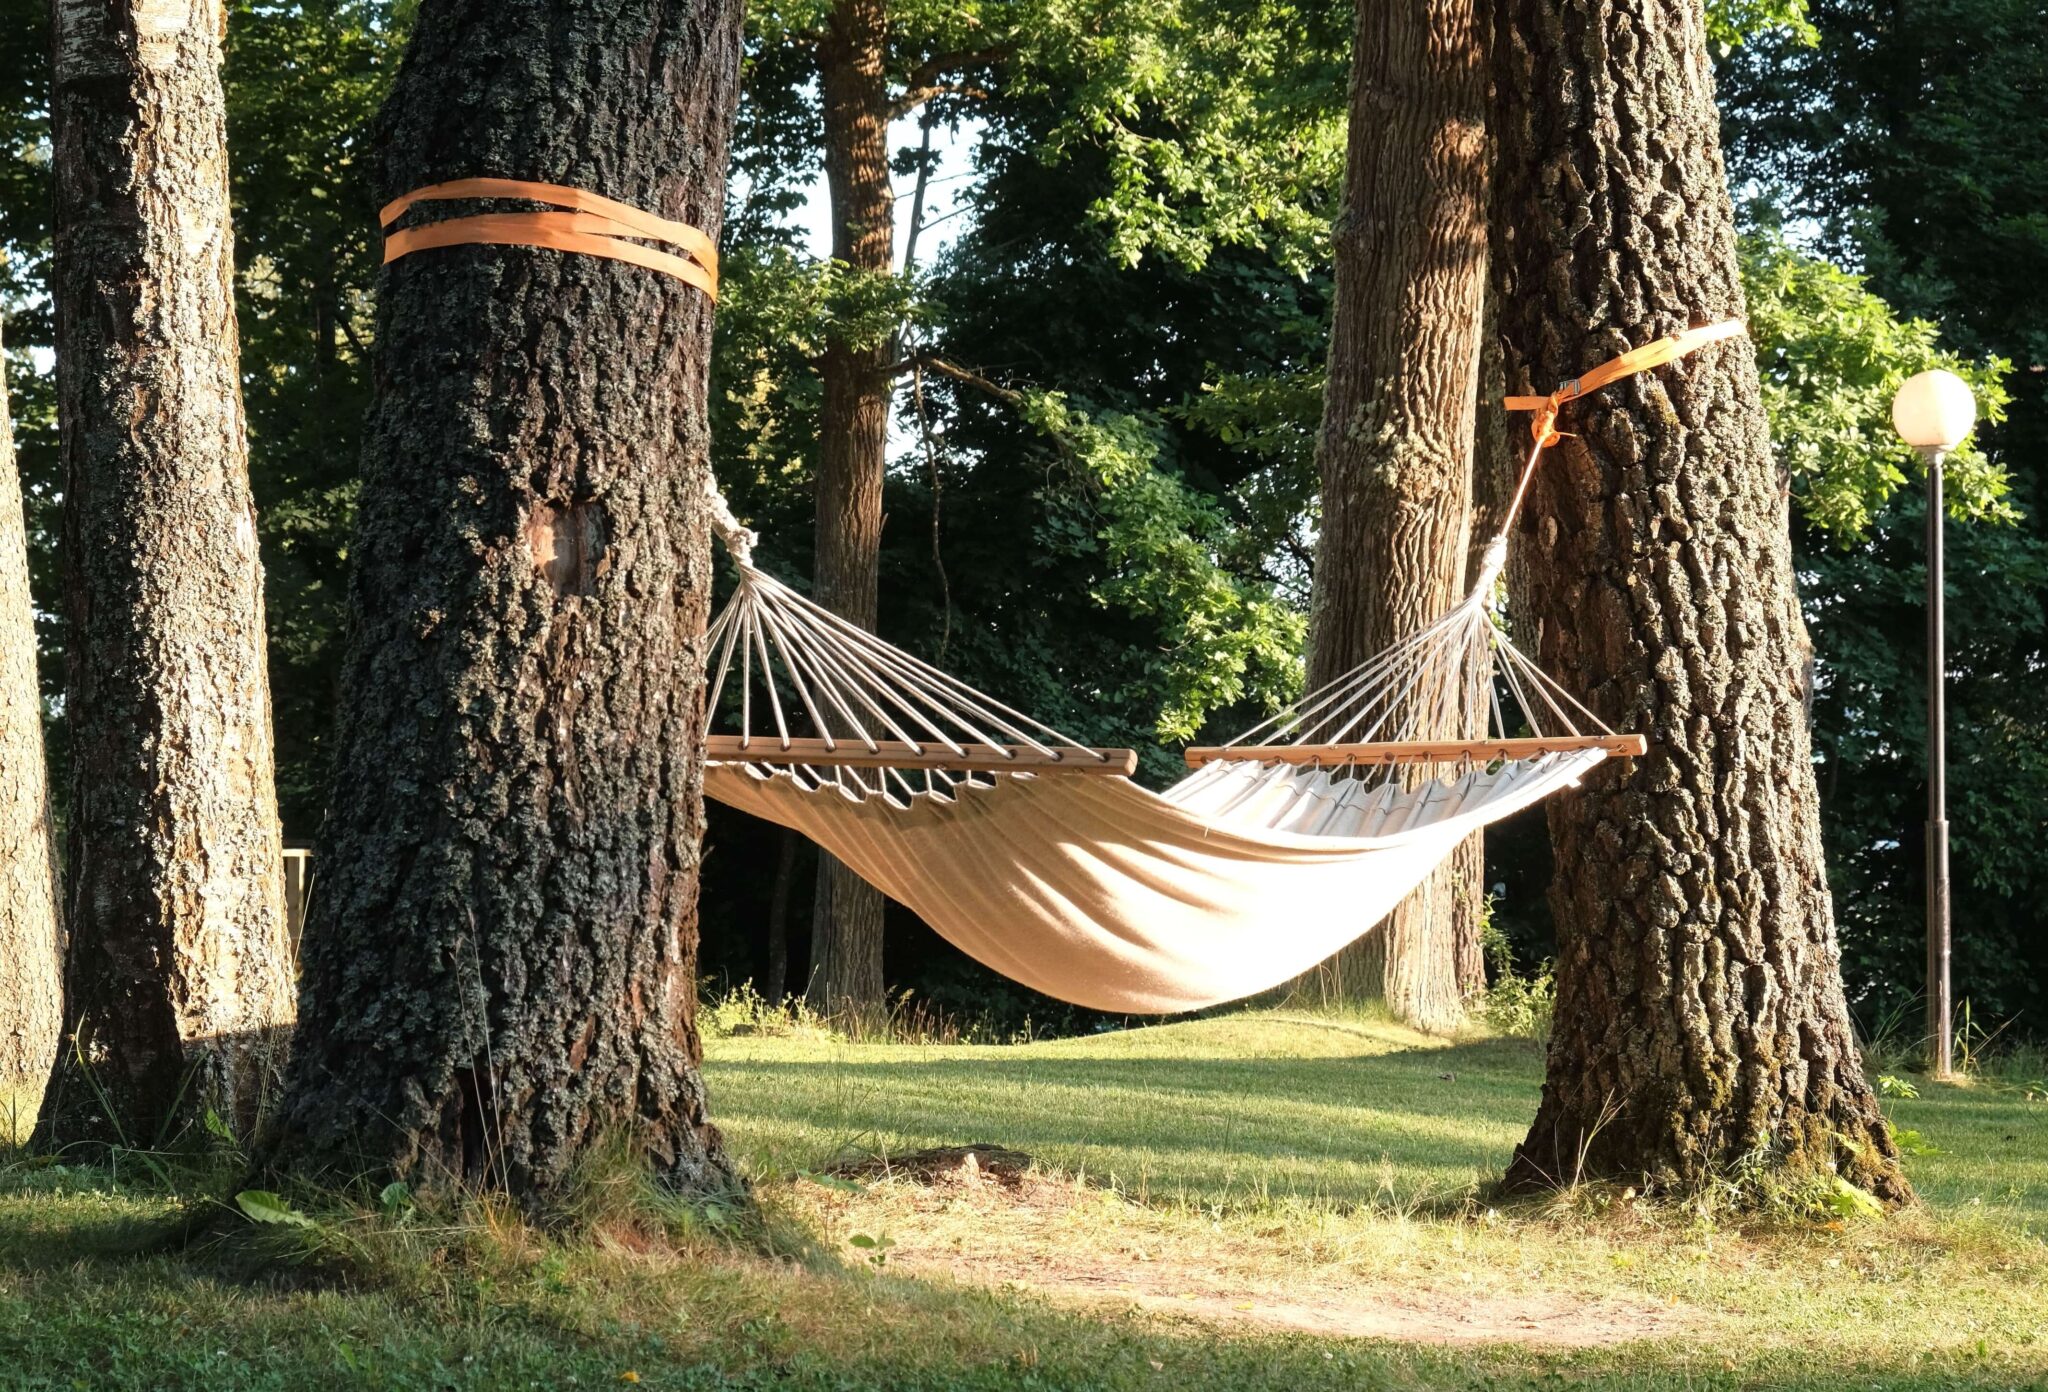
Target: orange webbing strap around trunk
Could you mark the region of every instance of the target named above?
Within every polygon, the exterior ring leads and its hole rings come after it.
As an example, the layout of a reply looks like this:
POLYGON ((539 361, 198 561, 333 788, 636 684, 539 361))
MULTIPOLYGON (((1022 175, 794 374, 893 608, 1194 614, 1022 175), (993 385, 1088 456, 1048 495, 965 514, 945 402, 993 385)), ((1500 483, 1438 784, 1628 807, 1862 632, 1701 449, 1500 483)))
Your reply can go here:
POLYGON ((523 245, 616 259, 672 275, 716 298, 718 253, 703 231, 579 189, 560 185, 491 178, 455 180, 419 189, 389 203, 379 213, 380 226, 386 228, 420 202, 465 199, 513 198, 552 204, 560 211, 493 213, 465 216, 386 233, 383 258, 386 264, 415 251, 466 244, 523 245), (627 239, 665 242, 681 250, 681 256, 627 239))
POLYGON ((1525 410, 1535 412, 1531 428, 1534 441, 1499 532, 1505 538, 1516 519, 1543 450, 1563 438, 1555 426, 1563 405, 1620 379, 1668 363, 1708 343, 1746 333, 1746 325, 1740 319, 1730 319, 1676 333, 1624 353, 1570 381, 1548 396, 1509 396, 1503 403, 1509 411, 1525 410))
POLYGON ((1672 361, 1708 343, 1744 333, 1747 328, 1741 319, 1729 319, 1705 326, 1688 329, 1630 350, 1570 381, 1548 396, 1509 396, 1503 404, 1509 411, 1526 410, 1536 413, 1531 427, 1538 449, 1556 443, 1561 436, 1554 426, 1562 405, 1620 379, 1672 361))

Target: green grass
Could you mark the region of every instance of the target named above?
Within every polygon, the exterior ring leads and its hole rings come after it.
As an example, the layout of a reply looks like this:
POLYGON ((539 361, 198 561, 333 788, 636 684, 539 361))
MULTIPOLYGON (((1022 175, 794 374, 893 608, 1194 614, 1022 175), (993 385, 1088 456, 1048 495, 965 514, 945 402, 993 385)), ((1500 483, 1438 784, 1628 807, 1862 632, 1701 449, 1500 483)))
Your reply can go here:
POLYGON ((708 1071, 716 1114, 758 1182, 766 1229, 725 1240, 698 1222, 600 1224, 577 1242, 553 1242, 483 1209, 403 1222, 333 1213, 319 1232, 290 1235, 311 1258, 252 1266, 245 1254, 123 1255, 123 1248, 178 1211, 179 1197, 97 1171, 21 1163, 0 1167, 0 1388, 602 1387, 737 1388, 1811 1388, 2048 1387, 2048 1105, 1996 1084, 1932 1089, 1888 1107, 1936 1149, 1910 1161, 1926 1209, 1886 1220, 1747 1228, 1723 1215, 1641 1206, 1604 1187, 1503 1207, 1486 1190, 1533 1111, 1541 1060, 1520 1041, 1431 1042, 1381 1023, 1264 1011, 1113 1035, 1004 1047, 849 1044, 821 1037, 716 1039, 708 1071), (811 1175, 835 1157, 991 1140, 1032 1152, 1039 1175, 1015 1194, 985 1186, 820 1183, 811 1175), (1439 1347, 1411 1336, 1456 1328, 1468 1309, 1554 1309, 1565 1327, 1613 1321, 1618 1341, 1574 1349, 1508 1340, 1439 1347), (1405 1311, 1404 1338, 1350 1338, 1268 1316, 1289 1310, 1351 1319, 1405 1311), (879 1270, 854 1234, 894 1241, 879 1270))
MULTIPOLYGON (((793 1173, 839 1152, 904 1151, 935 1144, 999 1139, 1064 1172, 1085 1172, 1149 1202, 1166 1195, 1208 1205, 1296 1199, 1338 1206, 1400 1206, 1467 1195, 1496 1178, 1528 1126, 1540 1081, 1541 1053, 1527 1041, 1497 1038, 1448 1043, 1381 1021, 1282 1011, 1227 1015, 1209 1020, 1014 1047, 847 1044, 819 1034, 717 1040, 709 1073, 719 1116, 758 1172, 793 1173)), ((1932 1208, 1953 1212, 1987 1205, 2011 1224, 2048 1232, 2048 1104, 2027 1102, 2011 1088, 1943 1087, 1885 1105, 1897 1128, 1920 1131, 1933 1150, 1912 1159, 1913 1182, 1932 1208)))

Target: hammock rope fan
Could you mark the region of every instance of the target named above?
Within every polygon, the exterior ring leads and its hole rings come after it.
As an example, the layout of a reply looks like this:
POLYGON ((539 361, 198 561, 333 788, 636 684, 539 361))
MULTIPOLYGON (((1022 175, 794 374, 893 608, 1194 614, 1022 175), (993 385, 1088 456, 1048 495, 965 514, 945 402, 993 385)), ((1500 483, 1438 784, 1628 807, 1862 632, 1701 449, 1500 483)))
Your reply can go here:
MULTIPOLYGON (((1224 745, 1187 749, 1188 776, 1159 793, 1132 782, 1134 751, 1088 747, 831 613, 752 565, 754 539, 710 480, 706 502, 739 576, 733 595, 708 629, 709 713, 737 706, 740 731, 707 735, 704 791, 716 800, 802 833, 974 958, 1033 989, 1086 1007, 1130 1013, 1175 1013, 1249 996, 1294 978, 1371 929, 1470 833, 1577 782, 1606 759, 1644 753, 1644 738, 1611 730, 1517 649, 1496 621, 1495 592, 1513 523, 1565 402, 1744 330, 1733 320, 1677 333, 1623 354, 1545 397, 1509 397, 1506 408, 1533 412, 1533 443, 1505 518, 1467 595, 1446 614, 1224 745), (1444 739, 1442 730, 1474 728, 1485 738, 1444 739)), ((698 231, 564 186, 467 179, 410 194, 385 209, 386 226, 420 201, 497 197, 544 203, 558 210, 452 218, 388 235, 385 259, 467 242, 537 246, 619 259, 665 272, 715 295, 716 255, 698 231), (675 256, 627 239, 668 241, 687 255, 675 256)))

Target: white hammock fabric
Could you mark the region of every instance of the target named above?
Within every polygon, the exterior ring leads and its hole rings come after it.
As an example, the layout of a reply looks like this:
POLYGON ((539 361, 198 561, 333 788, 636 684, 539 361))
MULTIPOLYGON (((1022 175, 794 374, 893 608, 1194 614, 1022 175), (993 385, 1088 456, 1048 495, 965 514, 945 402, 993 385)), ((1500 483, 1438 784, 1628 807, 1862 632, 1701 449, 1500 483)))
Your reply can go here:
MULTIPOLYGON (((1470 833, 1577 781, 1610 753, 1600 746, 1492 762, 1381 768, 1218 758, 1160 794, 1120 777, 1045 771, 1045 758, 1082 767, 1100 755, 834 616, 753 567, 739 546, 740 586, 712 628, 712 710, 736 673, 743 731, 731 756, 706 766, 707 795, 808 837, 978 961, 1040 992, 1100 1010, 1134 1013, 1182 1012, 1253 995, 1297 976, 1373 927, 1470 833), (849 753, 957 756, 993 749, 1036 754, 1035 767, 990 771, 799 763, 798 739, 849 753)), ((1488 711, 1492 727, 1511 735, 1497 686, 1539 734, 1578 733, 1574 718, 1599 725, 1498 633, 1490 604, 1501 553, 1497 547, 1473 593, 1444 618, 1232 743, 1395 741, 1457 728, 1459 712, 1488 711)))
MULTIPOLYGON (((1002 775, 994 785, 967 784, 950 794, 918 794, 906 804, 806 787, 789 771, 726 763, 706 769, 706 791, 718 800, 806 835, 978 961, 1035 990, 1080 1005, 1118 1013, 1167 1013, 1201 1008, 1270 989, 1313 967, 1374 926, 1474 828, 1573 782, 1606 754, 1594 749, 1555 756, 1495 776, 1494 786, 1445 790, 1443 801, 1466 809, 1408 831, 1341 836, 1293 831, 1230 815, 1207 818, 1124 779, 1002 775)), ((1278 800, 1284 810, 1342 802, 1312 787, 1320 772, 1278 800)), ((1221 765, 1230 784, 1271 782, 1255 765, 1221 765)), ((1366 825, 1386 817, 1353 807, 1348 818, 1366 825)))

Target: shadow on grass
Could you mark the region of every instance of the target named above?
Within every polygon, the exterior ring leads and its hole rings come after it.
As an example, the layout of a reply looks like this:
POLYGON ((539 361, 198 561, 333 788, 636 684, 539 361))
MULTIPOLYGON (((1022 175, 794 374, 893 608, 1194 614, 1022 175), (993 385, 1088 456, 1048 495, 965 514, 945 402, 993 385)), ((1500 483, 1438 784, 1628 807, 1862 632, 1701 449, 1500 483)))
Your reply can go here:
MULTIPOLYGON (((1115 1036, 1012 1049, 859 1048, 833 1057, 776 1057, 772 1044, 713 1058, 706 1066, 714 1110, 736 1150, 762 1174, 812 1169, 849 1154, 985 1142, 1020 1148, 1052 1168, 1109 1178, 1128 1194, 1212 1203, 1290 1197, 1349 1207, 1433 1207, 1488 1188, 1500 1175, 1535 1112, 1541 1083, 1542 1055, 1525 1040, 1491 1040, 1391 1049, 1384 1035, 1354 1029, 1360 1051, 1305 1057, 1187 1056, 1115 1036)), ((1956 1088, 1885 1106, 1897 1125, 1913 1132, 1907 1170, 1925 1200, 1949 1213, 1992 1208, 2035 1223, 2048 1213, 2048 1106, 2015 1092, 1956 1088)))
POLYGON ((812 1168, 849 1149, 989 1141, 1019 1148, 1056 1167, 1114 1173, 1120 1185, 1222 1200, 1249 1187, 1344 1205, 1385 1202, 1390 1187, 1402 1195, 1463 1190, 1501 1170, 1536 1106, 1540 1061, 1526 1042, 1485 1041, 1402 1051, 1301 1058, 1136 1057, 1065 1050, 1030 1050, 1011 1058, 982 1051, 935 1059, 928 1050, 900 1059, 777 1060, 758 1056, 721 1059, 708 1066, 714 1110, 740 1150, 768 1170, 812 1168))
POLYGON ((160 1246, 186 1215, 182 1200, 155 1187, 130 1184, 104 1169, 23 1157, 0 1165, 0 1265, 28 1268, 103 1259, 125 1259, 160 1246))

